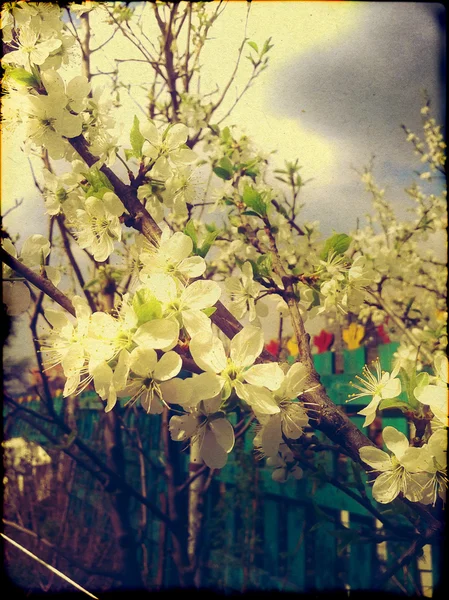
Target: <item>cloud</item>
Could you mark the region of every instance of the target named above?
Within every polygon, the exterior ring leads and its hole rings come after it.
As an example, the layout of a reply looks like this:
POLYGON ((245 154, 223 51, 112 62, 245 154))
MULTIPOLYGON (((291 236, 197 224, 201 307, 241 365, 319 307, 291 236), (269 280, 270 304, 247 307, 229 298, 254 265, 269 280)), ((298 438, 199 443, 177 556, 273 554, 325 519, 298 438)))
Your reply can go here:
POLYGON ((283 115, 298 118, 303 125, 339 141, 350 138, 352 144, 384 147, 387 140, 397 139, 400 124, 404 122, 419 127, 419 108, 422 103, 421 89, 426 88, 433 99, 439 104, 439 64, 441 35, 433 12, 427 5, 410 3, 378 3, 371 2, 363 5, 358 26, 340 38, 340 44, 314 49, 293 59, 279 76, 278 93, 270 97, 275 108, 283 115))

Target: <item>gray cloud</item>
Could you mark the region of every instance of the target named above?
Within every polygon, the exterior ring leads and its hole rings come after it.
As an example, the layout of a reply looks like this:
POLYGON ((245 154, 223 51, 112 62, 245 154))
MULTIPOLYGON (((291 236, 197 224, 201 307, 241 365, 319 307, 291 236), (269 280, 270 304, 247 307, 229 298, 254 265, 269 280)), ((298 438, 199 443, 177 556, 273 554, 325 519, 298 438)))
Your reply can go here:
MULTIPOLYGON (((369 147, 371 152, 385 151, 388 146, 393 153, 392 144, 402 146, 403 138, 400 128, 401 122, 418 129, 420 125, 419 109, 422 104, 422 88, 427 90, 435 106, 441 113, 440 86, 440 68, 442 35, 436 19, 441 4, 385 3, 369 2, 358 6, 362 12, 360 24, 338 44, 331 47, 323 46, 322 50, 315 48, 300 56, 283 71, 279 73, 276 94, 271 95, 270 102, 280 112, 291 117, 298 116, 303 125, 336 140, 350 140, 352 145, 369 147)), ((400 160, 398 156, 389 156, 388 160, 400 160)))

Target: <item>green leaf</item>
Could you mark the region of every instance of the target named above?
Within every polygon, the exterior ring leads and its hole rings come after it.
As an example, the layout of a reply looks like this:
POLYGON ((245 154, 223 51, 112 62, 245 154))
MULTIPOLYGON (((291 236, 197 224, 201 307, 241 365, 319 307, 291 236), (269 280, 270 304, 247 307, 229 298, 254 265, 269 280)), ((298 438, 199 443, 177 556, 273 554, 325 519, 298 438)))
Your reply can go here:
POLYGON ((142 289, 137 291, 133 299, 132 306, 138 318, 138 326, 148 321, 155 319, 160 319, 162 316, 162 310, 160 302, 159 302, 149 289, 142 289))
POLYGON ((267 277, 270 275, 272 266, 272 258, 271 254, 266 254, 258 257, 256 265, 257 273, 260 277, 267 277))
POLYGON ((196 252, 197 248, 197 236, 194 224, 192 220, 189 220, 186 225, 184 229, 184 234, 188 236, 192 239, 194 252, 196 252))
POLYGON ((250 47, 254 49, 258 54, 259 51, 258 46, 255 42, 251 41, 250 41, 248 42, 247 42, 250 47))
POLYGON ((95 285, 99 283, 99 279, 97 278, 90 280, 89 282, 85 284, 83 289, 88 289, 95 285))
POLYGON ((260 54, 261 57, 269 51, 274 45, 269 43, 271 42, 271 37, 265 41, 264 45, 260 54))
POLYGON ((207 315, 206 316, 210 317, 211 316, 216 312, 217 308, 215 307, 207 307, 209 308, 202 309, 202 312, 207 315))
POLYGON ((202 245, 201 248, 200 248, 196 250, 196 254, 204 258, 207 254, 209 250, 219 233, 219 232, 220 231, 216 230, 215 231, 209 232, 206 236, 202 245))
POLYGON ((132 149, 124 149, 125 157, 127 162, 130 158, 131 158, 135 156, 134 150, 132 149))
POLYGON ((411 409, 410 408, 409 404, 403 401, 399 400, 395 398, 396 399, 385 399, 380 402, 379 407, 380 410, 391 409, 399 409, 404 412, 405 412, 411 409))
POLYGON ((267 209, 266 204, 263 199, 261 194, 254 189, 253 187, 249 186, 245 186, 242 198, 244 204, 260 216, 264 217, 267 213, 267 209))
POLYGON ((136 157, 142 157, 142 150, 143 144, 145 140, 144 136, 140 133, 140 126, 139 119, 134 115, 133 125, 131 129, 130 136, 130 142, 136 157))
POLYGON ((258 217, 260 216, 257 212, 250 210, 246 210, 241 213, 243 215, 254 216, 258 217))
POLYGON ((222 132, 221 135, 222 138, 225 143, 226 143, 232 140, 232 136, 229 127, 225 127, 222 132))
POLYGON ((335 234, 326 240, 324 247, 320 255, 321 260, 327 260, 328 256, 332 251, 338 254, 344 254, 349 247, 352 241, 352 238, 346 234, 342 233, 343 234, 335 234))
POLYGON ((23 68, 17 67, 8 72, 8 76, 12 79, 18 84, 30 87, 36 88, 40 85, 38 81, 34 75, 23 68))
POLYGON ((220 167, 213 167, 213 172, 220 178, 224 180, 230 180, 232 177, 232 173, 220 167))

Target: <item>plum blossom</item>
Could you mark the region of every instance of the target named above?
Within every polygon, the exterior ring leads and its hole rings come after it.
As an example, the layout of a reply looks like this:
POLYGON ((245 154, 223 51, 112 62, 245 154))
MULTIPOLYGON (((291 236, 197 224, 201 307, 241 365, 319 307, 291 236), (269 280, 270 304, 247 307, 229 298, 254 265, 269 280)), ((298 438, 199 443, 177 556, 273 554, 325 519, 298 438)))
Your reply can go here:
POLYGON ((72 138, 81 134, 82 130, 82 119, 80 115, 71 114, 60 101, 61 99, 59 95, 48 94, 39 96, 28 96, 27 100, 27 104, 24 108, 24 112, 28 117, 26 123, 27 131, 27 135, 29 142, 39 147, 44 146, 48 151, 51 158, 55 160, 63 158, 68 147, 68 144, 65 138, 72 138))
POLYGON ((356 394, 352 394, 351 398, 346 401, 349 402, 365 396, 372 396, 371 402, 364 408, 357 413, 366 416, 363 426, 365 427, 371 424, 375 419, 377 408, 382 400, 396 398, 401 392, 401 382, 397 377, 400 367, 396 366, 391 373, 386 372, 382 372, 379 359, 375 363, 376 374, 374 373, 365 365, 363 369, 363 377, 356 376, 360 383, 351 383, 352 386, 360 391, 356 394))
POLYGON ((434 360, 434 364, 437 375, 435 384, 429 384, 424 379, 424 385, 420 385, 414 389, 414 397, 422 404, 429 406, 436 419, 446 427, 448 424, 448 360, 446 356, 442 354, 438 354, 434 360))
POLYGON ((145 252, 140 253, 140 259, 143 265, 141 272, 141 280, 145 282, 147 278, 146 276, 155 273, 165 273, 175 277, 188 279, 199 277, 203 274, 206 268, 205 260, 199 256, 191 256, 193 249, 193 243, 191 238, 181 232, 177 232, 172 235, 168 229, 164 229, 157 250, 152 247, 148 246, 145 252))
POLYGON ((64 396, 72 395, 81 383, 81 376, 86 373, 85 365, 88 355, 86 343, 91 316, 91 312, 84 298, 76 296, 72 300, 77 318, 74 324, 65 312, 49 309, 45 309, 45 317, 53 327, 42 344, 42 349, 48 356, 47 362, 48 368, 61 364, 67 379, 63 392, 64 396))
POLYGON ((428 454, 424 447, 410 447, 406 436, 393 427, 387 425, 384 429, 382 434, 385 445, 393 454, 392 456, 380 449, 369 446, 362 447, 359 451, 361 460, 381 473, 376 479, 373 486, 373 496, 380 503, 390 503, 401 493, 411 501, 418 501, 422 498, 424 488, 428 483, 429 475, 424 472, 428 469, 429 459, 428 454))
POLYGON ((308 417, 305 408, 296 401, 298 396, 309 390, 305 390, 305 383, 307 376, 306 366, 298 362, 291 366, 279 388, 272 393, 280 409, 278 413, 270 415, 258 414, 257 407, 254 407, 254 411, 258 419, 262 426, 258 440, 261 449, 266 456, 274 456, 278 454, 279 446, 283 443, 283 435, 290 439, 297 439, 304 433, 304 429, 308 424, 308 417))
POLYGON ((49 39, 42 39, 39 33, 30 27, 25 27, 20 29, 19 35, 17 41, 14 41, 9 44, 18 48, 4 55, 2 62, 9 64, 14 64, 29 68, 33 65, 42 65, 51 53, 59 48, 62 43, 60 39, 53 37, 49 39))
POLYGON ((201 331, 209 331, 211 327, 210 320, 202 310, 212 307, 217 302, 221 294, 221 290, 218 283, 208 280, 196 281, 184 288, 176 279, 165 273, 156 273, 149 276, 145 284, 162 304, 163 308, 163 315, 167 318, 174 318, 178 320, 180 326, 184 327, 190 336, 193 336, 201 331))
POLYGON ((114 250, 114 241, 121 241, 122 229, 119 218, 125 210, 125 208, 119 198, 112 192, 106 192, 101 200, 99 198, 92 196, 86 199, 84 209, 76 209, 76 228, 75 235, 81 248, 86 248, 90 250, 95 260, 103 262, 111 255, 114 250))
POLYGON ((155 125, 149 121, 140 125, 140 130, 145 139, 149 142, 149 146, 144 151, 144 155, 155 162, 153 169, 162 173, 166 172, 168 176, 171 169, 170 164, 178 167, 190 164, 196 160, 197 156, 191 149, 182 147, 186 144, 188 137, 188 129, 185 125, 178 123, 170 127, 161 135, 155 125))
POLYGON ((253 280, 253 270, 251 262, 247 261, 242 265, 240 277, 232 276, 227 278, 225 282, 226 290, 232 299, 229 308, 231 313, 238 319, 242 319, 247 312, 249 313, 249 321, 252 322, 256 320, 258 316, 267 316, 268 312, 268 308, 264 303, 256 302, 263 286, 253 280))
POLYGON ((190 438, 198 445, 200 456, 206 465, 212 469, 220 469, 225 466, 229 454, 233 448, 235 439, 233 426, 227 419, 224 412, 220 410, 222 402, 221 394, 219 393, 211 398, 202 400, 187 414, 179 416, 175 415, 170 419, 169 428, 172 439, 179 441, 184 441, 190 438))
POLYGON ((284 378, 284 374, 278 363, 253 364, 263 350, 264 341, 262 331, 251 325, 247 325, 231 341, 228 359, 222 342, 210 332, 202 332, 192 338, 190 345, 190 351, 197 365, 206 372, 215 374, 222 391, 222 399, 228 399, 234 389, 239 398, 243 400, 255 410, 263 414, 274 414, 281 411, 271 392, 279 388, 284 378))
POLYGON ((161 383, 170 380, 178 375, 182 366, 181 356, 172 351, 163 354, 159 361, 154 349, 141 346, 134 348, 130 355, 130 376, 127 385, 119 395, 131 397, 129 402, 133 403, 140 399, 141 404, 147 413, 156 414, 161 414, 164 400, 161 383))

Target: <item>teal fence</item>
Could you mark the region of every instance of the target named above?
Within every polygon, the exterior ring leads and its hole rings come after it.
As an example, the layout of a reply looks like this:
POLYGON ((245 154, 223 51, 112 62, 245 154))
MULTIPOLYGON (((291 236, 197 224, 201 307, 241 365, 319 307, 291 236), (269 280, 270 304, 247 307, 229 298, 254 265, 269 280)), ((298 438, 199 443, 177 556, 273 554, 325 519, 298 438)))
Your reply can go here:
MULTIPOLYGON (((376 520, 366 508, 334 486, 324 482, 320 475, 311 477, 307 471, 301 480, 290 480, 282 484, 272 480, 272 470, 255 457, 252 446, 253 431, 249 431, 238 443, 227 464, 212 481, 206 499, 204 510, 206 523, 201 573, 201 586, 224 590, 267 589, 300 592, 314 590, 373 590, 383 571, 408 548, 409 542, 388 541, 380 545, 370 540, 370 534, 376 530, 376 520)), ((123 416, 131 434, 125 439, 128 482, 140 490, 140 469, 133 433, 138 428, 144 447, 144 452, 151 464, 147 474, 147 496, 157 504, 165 488, 161 467, 163 458, 159 450, 160 418, 125 410, 123 416)), ((356 414, 365 403, 363 399, 347 404, 348 396, 355 390, 348 383, 361 371, 366 360, 366 348, 343 352, 341 373, 335 373, 336 356, 330 352, 314 355, 315 365, 332 400, 346 410, 355 424, 362 430, 364 418, 356 414)), ((149 573, 149 581, 155 581, 157 570, 164 569, 164 586, 178 586, 176 571, 170 557, 170 538, 165 541, 164 559, 161 564, 161 524, 149 513, 143 542, 149 573)), ((80 397, 77 425, 79 436, 102 455, 101 428, 103 406, 94 393, 87 392, 80 397)), ((95 486, 89 472, 77 469, 71 495, 71 510, 79 511, 79 502, 95 505, 102 490, 95 486)), ((332 452, 325 452, 319 462, 325 472, 348 484, 353 492, 359 493, 350 462, 332 452)), ((389 589, 400 594, 416 594, 421 585, 418 562, 415 558, 410 565, 397 573, 389 589)), ((22 420, 16 419, 9 424, 8 437, 21 436, 48 447, 48 440, 22 420)), ((398 344, 387 344, 377 348, 383 370, 391 370, 391 358, 398 344)), ((383 416, 383 426, 390 424, 407 434, 407 424, 402 413, 383 416)), ((439 547, 433 547, 431 571, 434 584, 438 581, 438 566, 439 547)), ((131 511, 136 529, 141 515, 139 502, 132 500, 131 511)), ((372 500, 371 490, 363 474, 363 493, 372 500)), ((63 411, 63 399, 55 398, 55 406, 58 411, 63 411)), ((188 467, 188 452, 180 456, 186 471, 188 467)), ((381 513, 389 506, 372 502, 381 513)), ((403 517, 401 524, 407 527, 411 524, 403 517)), ((30 401, 29 408, 37 407, 36 401, 30 401)), ((5 405, 5 417, 10 409, 5 405)))

